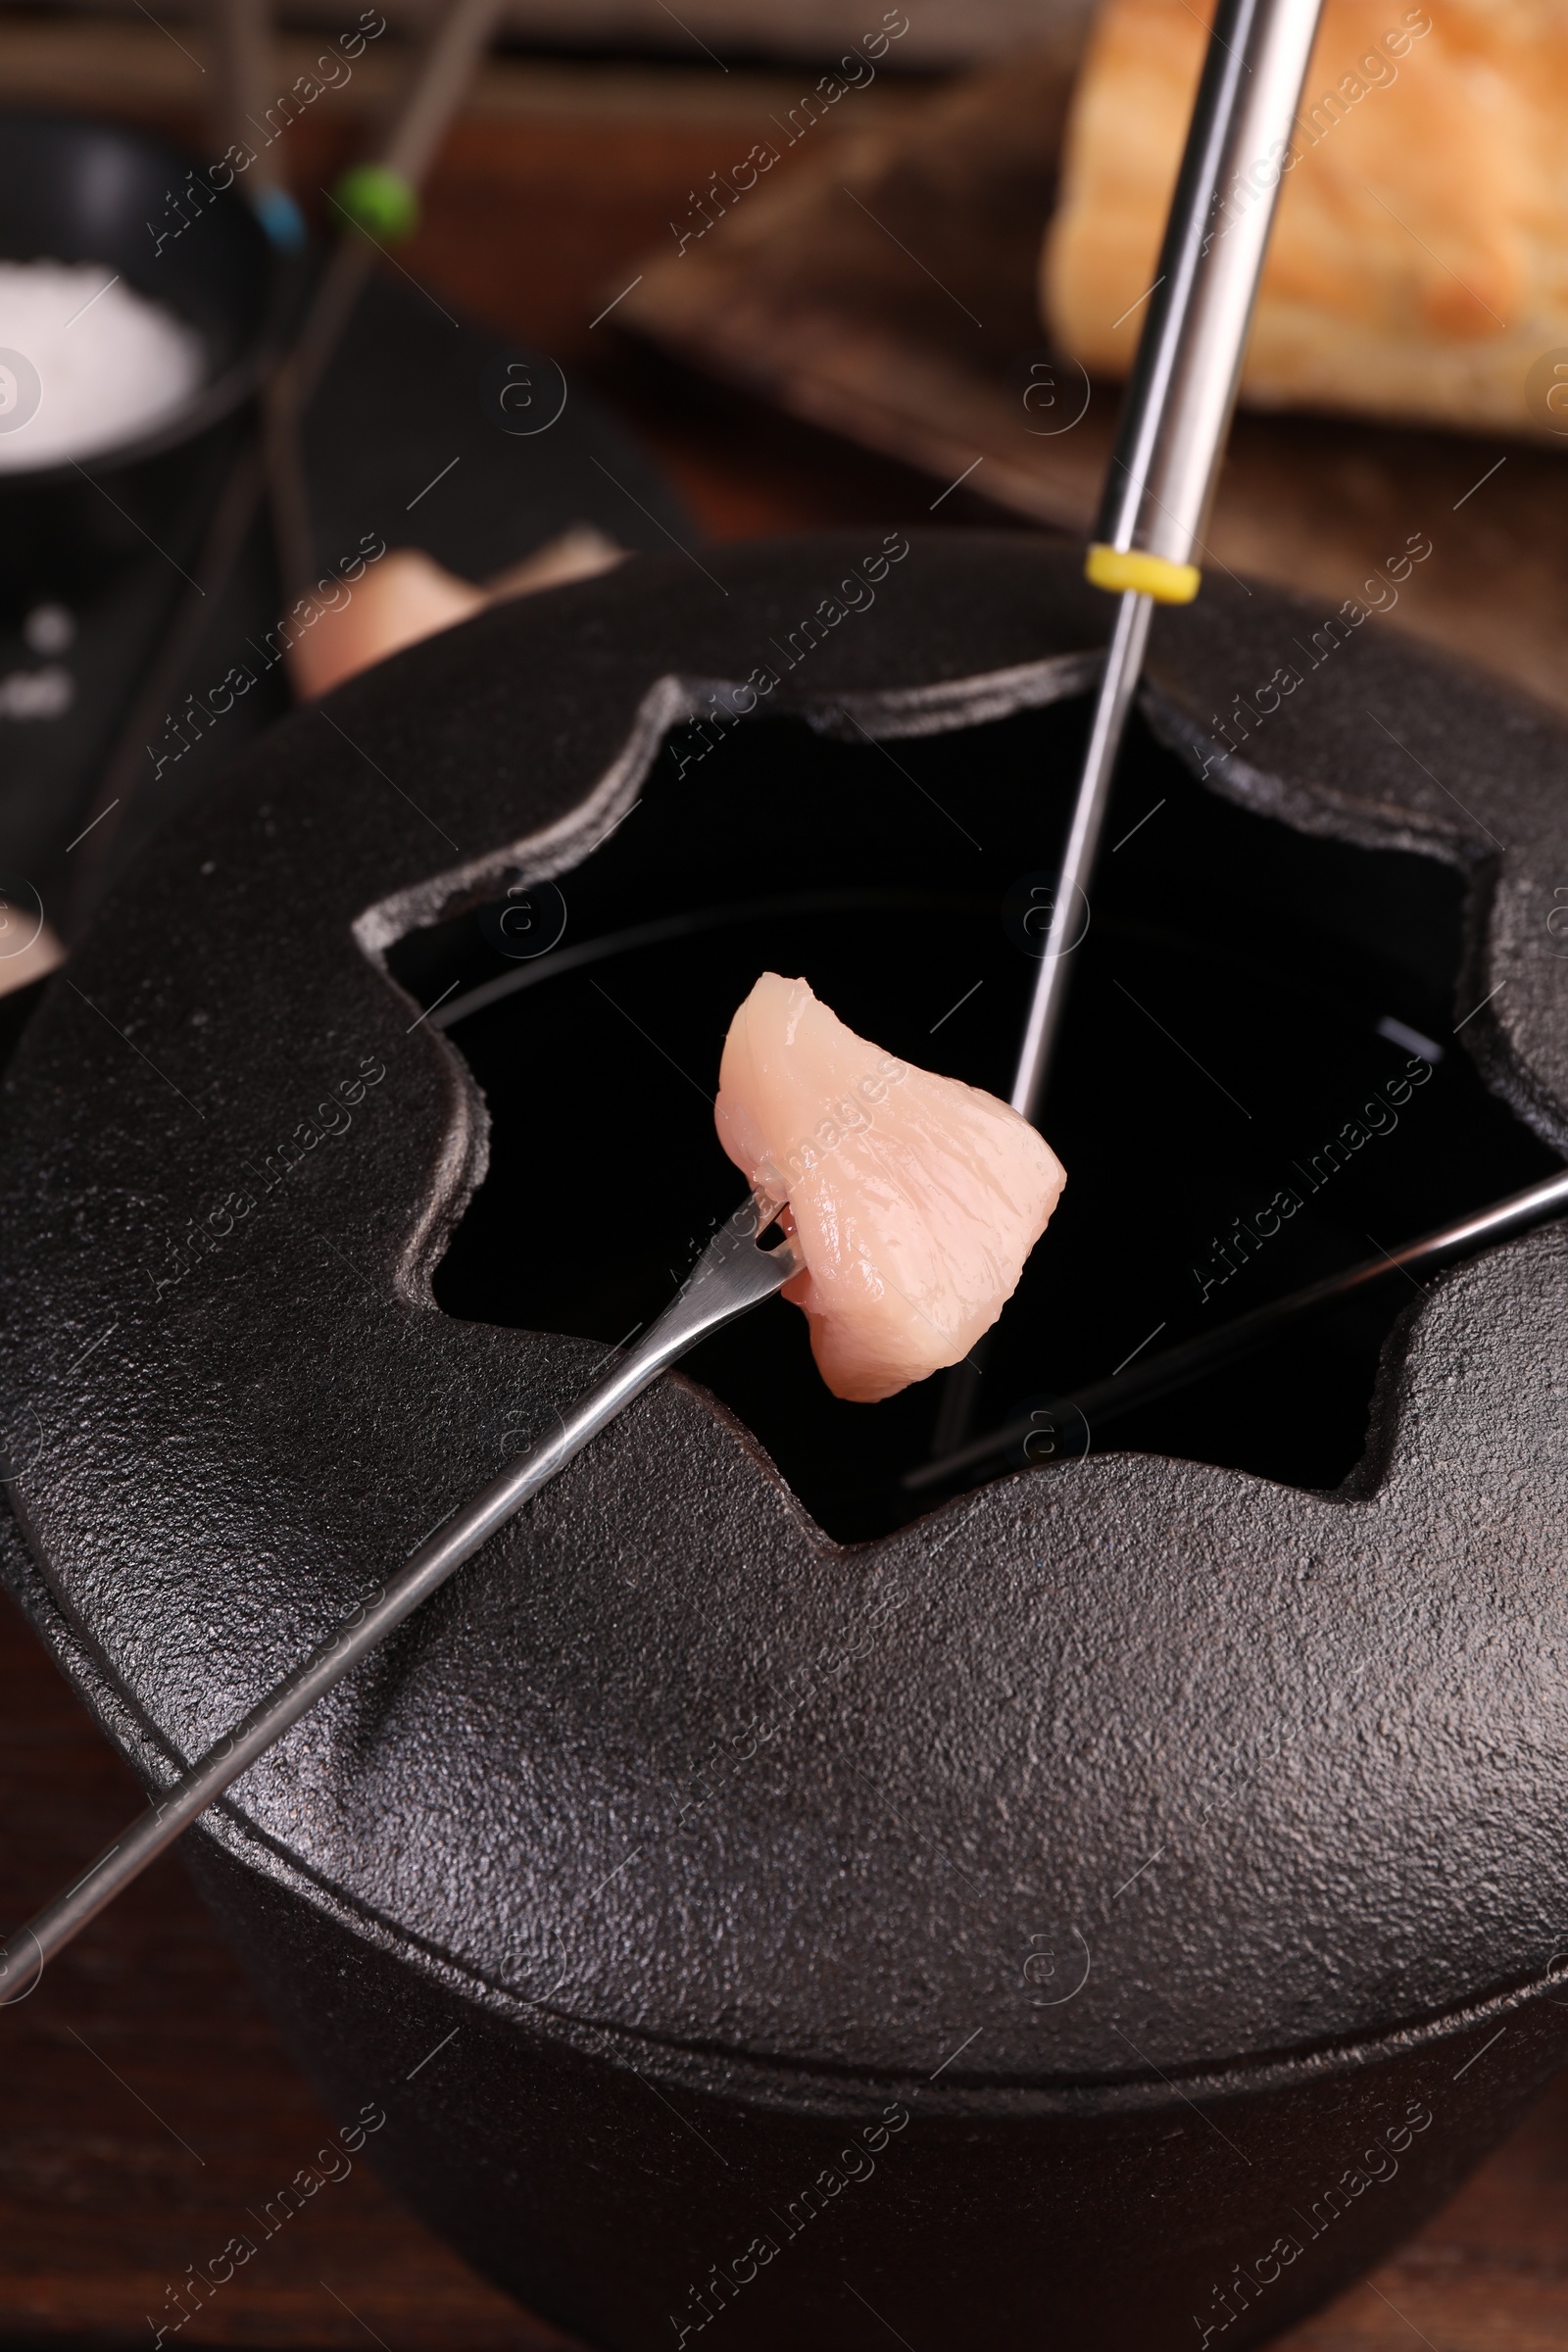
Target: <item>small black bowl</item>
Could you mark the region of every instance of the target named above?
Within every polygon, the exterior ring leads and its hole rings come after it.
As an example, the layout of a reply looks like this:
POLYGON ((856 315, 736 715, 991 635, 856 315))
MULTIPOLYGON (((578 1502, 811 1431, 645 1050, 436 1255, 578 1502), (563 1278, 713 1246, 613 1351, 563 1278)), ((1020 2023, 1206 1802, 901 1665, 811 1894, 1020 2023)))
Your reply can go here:
POLYGON ((70 460, 0 474, 0 596, 14 610, 46 595, 77 593, 127 559, 146 556, 146 534, 179 561, 207 507, 236 416, 259 382, 280 334, 288 288, 266 230, 238 190, 213 192, 198 161, 162 141, 122 125, 43 113, 0 110, 0 259, 103 263, 135 292, 161 303, 200 333, 208 355, 205 380, 192 401, 154 428, 86 458, 85 474, 70 460))

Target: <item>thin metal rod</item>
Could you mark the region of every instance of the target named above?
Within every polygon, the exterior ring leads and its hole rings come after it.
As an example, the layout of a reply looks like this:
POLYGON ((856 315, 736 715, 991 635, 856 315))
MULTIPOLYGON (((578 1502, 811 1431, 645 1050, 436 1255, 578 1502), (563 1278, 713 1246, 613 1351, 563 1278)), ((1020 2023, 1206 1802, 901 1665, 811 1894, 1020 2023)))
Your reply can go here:
MULTIPOLYGON (((930 891, 852 888, 797 893, 687 911, 553 950, 442 1004, 425 1017, 429 1027, 444 1031, 511 997, 609 958, 741 924, 755 924, 788 915, 887 910, 912 910, 967 904, 954 895, 930 891)), ((975 908, 984 910, 984 901, 974 901, 975 908)))
MULTIPOLYGON (((1213 26, 1162 245, 1160 269, 1141 337, 1095 539, 1109 549, 1154 551, 1168 567, 1188 567, 1196 553, 1221 460, 1278 196, 1281 171, 1320 13, 1320 0, 1222 0, 1213 26)), ((1115 760, 1142 664, 1152 609, 1148 598, 1124 593, 1103 675, 1043 962, 1036 983, 1011 1098, 1014 1109, 1037 1122, 1068 981, 1064 958, 1083 922, 1115 760)))
POLYGON ((382 154, 382 166, 416 187, 423 179, 449 128, 482 54, 490 42, 506 0, 453 0, 437 17, 382 154))
MULTIPOLYGON (((1221 459, 1288 147, 1322 0, 1220 0, 1162 242, 1160 269, 1147 313, 1095 532, 1097 546, 1120 553, 1136 548, 1185 571, 1195 555, 1221 459)), ((1088 897, 1116 757, 1143 661, 1151 614, 1148 599, 1124 594, 1102 683, 1043 962, 1035 986, 1011 1096, 1013 1107, 1038 1125, 1068 980, 1065 956, 1089 911, 1088 897)), ((984 1346, 948 1377, 932 1442, 936 1454, 962 1437, 975 1407, 984 1346)))
MULTIPOLYGON (((1395 1275, 1452 1259, 1482 1246, 1494 1245, 1568 1211, 1568 1174, 1564 1172, 1419 1238, 1397 1250, 1371 1259, 1261 1306, 1207 1334, 1154 1356, 1137 1370, 1103 1380, 1062 1399, 1062 1406, 1076 1411, 1093 1430, 1246 1355, 1287 1332, 1305 1315, 1345 1299, 1395 1275)), ((1032 1421, 1022 1417, 905 1475, 901 1484, 915 1493, 943 1483, 1004 1452, 1028 1437, 1032 1421)))
POLYGON ((775 1294, 801 1266, 792 1239, 769 1250, 757 1246, 774 1210, 755 1195, 719 1229, 672 1303, 640 1341, 570 1406, 552 1433, 535 1443, 421 1544, 380 1590, 359 1603, 339 1628, 185 1773, 66 1889, 0 1946, 0 2006, 23 1998, 33 1989, 45 1965, 270 1745, 490 1540, 501 1527, 668 1366, 698 1342, 775 1294))
POLYGON ((329 254, 297 337, 264 389, 261 404, 262 443, 265 455, 265 483, 283 612, 308 589, 315 566, 315 535, 303 450, 303 425, 310 401, 340 341, 379 254, 368 240, 349 226, 329 254))
MULTIPOLYGON (((1130 592, 1121 597, 1097 694, 1086 750, 1051 912, 1044 951, 1032 994, 1011 1095, 1012 1107, 1036 1124, 1059 1030, 1070 970, 1069 958, 1087 927, 1090 915, 1088 893, 1109 799, 1115 763, 1140 672, 1152 612, 1152 599, 1130 592)), ((948 1370, 931 1441, 932 1455, 943 1458, 964 1439, 978 1404, 979 1387, 995 1335, 986 1333, 964 1360, 948 1370)))
POLYGON ((1059 1026, 1069 974, 1067 958, 1088 925, 1088 886, 1093 874, 1115 764, 1141 669, 1152 612, 1152 599, 1130 591, 1121 597, 1098 691, 1089 738, 1058 876, 1045 948, 1035 982, 1011 1094, 1012 1107, 1033 1122, 1040 1105, 1059 1026))
MULTIPOLYGON (((233 142, 251 146, 246 127, 264 114, 276 91, 271 16, 269 0, 205 0, 211 72, 208 99, 208 127, 218 154, 233 142)), ((277 189, 281 184, 278 155, 269 142, 255 150, 247 170, 249 189, 277 189)))
MULTIPOLYGON (((344 331, 380 249, 351 227, 333 251, 299 339, 270 384, 264 404, 264 426, 272 519, 285 608, 309 586, 316 566, 315 544, 301 438, 306 408, 344 331)), ((505 0, 456 0, 435 16, 429 37, 416 63, 381 153, 381 168, 416 188, 423 181, 493 33, 505 0)))
MULTIPOLYGON (((200 553, 196 584, 182 591, 149 664, 147 679, 121 727, 83 821, 88 843, 71 878, 61 921, 69 946, 81 937, 108 883, 113 846, 146 773, 147 739, 165 716, 219 607, 266 499, 269 504, 285 612, 314 568, 314 544, 300 439, 305 411, 344 332, 380 250, 353 229, 331 250, 293 343, 280 357, 261 394, 257 435, 247 436, 233 462, 200 553)), ((440 13, 427 41, 412 64, 404 95, 380 151, 386 166, 416 186, 443 137, 497 19, 504 0, 464 0, 461 6, 440 13)))

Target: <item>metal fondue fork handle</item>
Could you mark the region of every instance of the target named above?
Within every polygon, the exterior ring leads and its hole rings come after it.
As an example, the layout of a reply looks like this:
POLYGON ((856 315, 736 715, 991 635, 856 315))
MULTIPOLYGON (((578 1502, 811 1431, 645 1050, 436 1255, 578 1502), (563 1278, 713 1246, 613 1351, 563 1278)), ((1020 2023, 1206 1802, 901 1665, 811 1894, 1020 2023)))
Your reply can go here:
POLYGON ((1015 1077, 1011 1105, 1037 1120, 1059 1024, 1072 945, 1080 935, 1115 761, 1142 665, 1153 603, 1190 603, 1200 585, 1198 561, 1235 400, 1274 215, 1321 9, 1321 0, 1219 0, 1181 167, 1086 569, 1091 582, 1120 597, 1015 1077))
MULTIPOLYGON (((1013 1109, 1038 1125, 1061 1025, 1073 953, 1088 928, 1089 900, 1118 755, 1141 673, 1154 604, 1191 602, 1201 583, 1198 563, 1236 394, 1279 192, 1323 0, 1218 0, 1207 53, 1142 331, 1086 566, 1088 579, 1118 598, 1009 1097, 1013 1109)), ((941 1459, 962 1444, 973 1416, 988 1347, 984 1339, 947 1377, 932 1439, 932 1454, 941 1459)))
POLYGON ((34 1988, 45 1965, 250 1765, 439 1587, 665 1369, 700 1341, 776 1294, 803 1265, 793 1238, 765 1250, 759 1241, 775 1214, 774 1204, 755 1194, 718 1229, 670 1305, 642 1338, 562 1414, 557 1429, 533 1445, 422 1543, 379 1591, 168 1789, 79 1878, 0 1946, 0 2006, 23 1998, 34 1988))

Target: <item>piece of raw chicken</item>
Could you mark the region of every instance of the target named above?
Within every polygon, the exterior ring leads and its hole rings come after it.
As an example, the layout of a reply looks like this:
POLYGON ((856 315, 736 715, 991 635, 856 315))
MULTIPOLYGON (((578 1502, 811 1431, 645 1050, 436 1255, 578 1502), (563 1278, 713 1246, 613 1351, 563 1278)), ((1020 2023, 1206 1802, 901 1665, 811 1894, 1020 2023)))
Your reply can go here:
POLYGON ((592 525, 576 524, 480 587, 450 572, 417 548, 394 549, 375 561, 341 600, 328 608, 305 597, 285 624, 291 636, 286 662, 292 685, 301 700, 316 701, 362 670, 498 603, 599 574, 622 561, 624 552, 592 525))
POLYGON ((807 1266, 783 1291, 808 1316, 813 1356, 830 1390, 845 1398, 874 1402, 962 1358, 997 1318, 1058 1200, 1066 1173, 1040 1134, 1005 1103, 966 1084, 911 1066, 854 1034, 807 985, 769 972, 760 979, 731 1022, 722 1057, 715 1118, 722 1147, 759 1192, 787 1206, 807 1266))

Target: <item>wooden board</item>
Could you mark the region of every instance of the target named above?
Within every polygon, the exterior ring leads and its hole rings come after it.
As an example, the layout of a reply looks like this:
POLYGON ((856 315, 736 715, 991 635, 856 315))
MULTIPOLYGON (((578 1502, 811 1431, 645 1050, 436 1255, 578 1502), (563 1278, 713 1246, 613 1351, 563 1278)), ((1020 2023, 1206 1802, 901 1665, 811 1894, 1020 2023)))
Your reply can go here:
MULTIPOLYGON (((781 181, 738 189, 724 217, 677 254, 657 249, 619 314, 626 326, 798 415, 927 471, 935 494, 958 478, 1023 516, 1081 535, 1089 529, 1108 461, 1119 396, 1063 361, 1026 410, 1027 366, 1052 366, 1036 312, 1035 273, 1070 80, 1071 49, 1037 52, 814 155, 781 181)), ((1209 538, 1209 564, 1298 589, 1331 612, 1352 595, 1383 604, 1388 625, 1410 629, 1567 708, 1568 449, 1379 426, 1352 419, 1250 413, 1237 418, 1209 538), (1431 539, 1433 553, 1401 587, 1362 585, 1416 533, 1431 539)))

